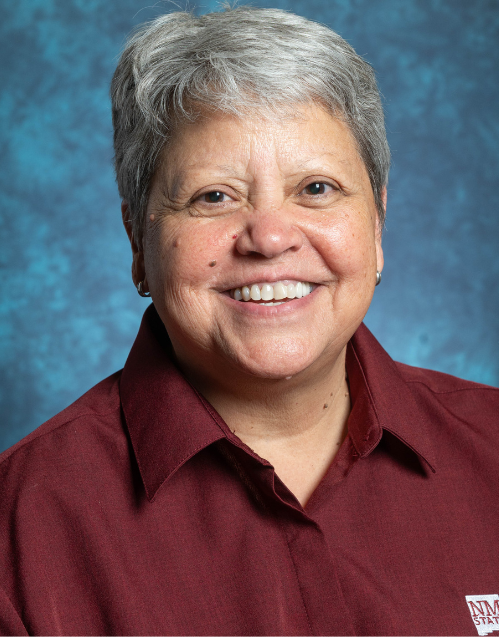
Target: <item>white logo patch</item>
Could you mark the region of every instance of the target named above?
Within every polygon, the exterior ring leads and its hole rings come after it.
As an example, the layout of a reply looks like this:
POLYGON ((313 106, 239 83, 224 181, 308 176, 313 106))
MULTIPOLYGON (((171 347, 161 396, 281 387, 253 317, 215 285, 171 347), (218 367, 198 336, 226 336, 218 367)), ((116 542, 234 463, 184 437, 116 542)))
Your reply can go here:
POLYGON ((478 634, 483 636, 495 631, 499 631, 499 594, 490 594, 488 595, 469 595, 465 596, 470 612, 473 621, 477 629, 478 634))

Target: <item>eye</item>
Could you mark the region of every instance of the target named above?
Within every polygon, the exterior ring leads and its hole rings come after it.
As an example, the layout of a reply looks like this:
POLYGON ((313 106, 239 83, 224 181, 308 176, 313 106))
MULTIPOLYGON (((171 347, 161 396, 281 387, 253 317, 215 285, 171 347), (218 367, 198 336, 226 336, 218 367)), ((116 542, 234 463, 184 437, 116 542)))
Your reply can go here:
POLYGON ((214 189, 202 191, 194 194, 189 203, 189 214, 196 216, 217 216, 231 214, 237 207, 237 203, 239 200, 238 193, 233 191, 229 186, 222 185, 223 190, 218 190, 216 186, 212 185, 214 189))
POLYGON ((228 201, 230 198, 224 193, 220 191, 212 191, 201 195, 200 199, 207 203, 222 203, 228 201))
POLYGON ((305 187, 302 192, 304 194, 313 196, 326 194, 326 192, 330 192, 333 188, 332 186, 326 183, 322 182, 312 182, 305 187))

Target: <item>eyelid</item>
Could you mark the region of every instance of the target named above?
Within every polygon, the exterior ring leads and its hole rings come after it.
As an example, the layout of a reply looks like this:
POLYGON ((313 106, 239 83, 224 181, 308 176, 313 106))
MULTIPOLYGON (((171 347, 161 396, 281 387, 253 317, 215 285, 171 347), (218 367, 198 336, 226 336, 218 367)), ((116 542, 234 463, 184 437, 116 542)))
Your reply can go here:
POLYGON ((215 192, 219 192, 233 201, 237 200, 235 193, 232 188, 225 186, 211 186, 194 195, 191 200, 192 203, 199 202, 211 206, 222 205, 230 202, 225 201, 223 202, 215 202, 209 203, 201 199, 210 193, 215 192), (229 189, 231 192, 227 192, 229 189))
MULTIPOLYGON (((304 192, 306 188, 314 184, 322 184, 330 187, 334 191, 338 191, 341 189, 334 181, 323 178, 313 178, 308 180, 304 183, 300 184, 298 192, 299 196, 304 192)), ((321 195, 312 195, 305 193, 307 197, 308 196, 313 197, 324 196, 328 193, 324 193, 321 195)))

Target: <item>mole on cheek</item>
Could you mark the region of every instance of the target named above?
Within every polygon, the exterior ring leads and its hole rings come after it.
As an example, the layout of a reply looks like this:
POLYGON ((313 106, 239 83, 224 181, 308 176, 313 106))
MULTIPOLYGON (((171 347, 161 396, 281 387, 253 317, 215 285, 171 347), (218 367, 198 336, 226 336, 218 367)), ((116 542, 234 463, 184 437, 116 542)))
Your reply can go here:
POLYGON ((216 265, 216 261, 214 260, 215 261, 211 261, 209 264, 210 267, 214 267, 216 265))
POLYGON ((151 214, 150 217, 149 216, 151 222, 154 221, 155 217, 155 215, 153 214, 151 214))
POLYGON ((176 239, 173 244, 173 247, 176 248, 177 248, 179 244, 179 241, 180 240, 176 239))

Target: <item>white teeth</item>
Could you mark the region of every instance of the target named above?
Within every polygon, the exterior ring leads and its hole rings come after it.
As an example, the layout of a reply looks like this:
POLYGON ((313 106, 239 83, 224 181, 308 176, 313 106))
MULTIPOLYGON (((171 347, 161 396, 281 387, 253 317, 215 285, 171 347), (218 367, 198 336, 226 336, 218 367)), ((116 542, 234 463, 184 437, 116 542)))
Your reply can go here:
POLYGON ((274 291, 273 287, 269 284, 264 284, 261 289, 261 299, 265 301, 269 301, 273 299, 274 297, 274 291))
POLYGON ((278 282, 273 287, 274 300, 280 300, 286 298, 287 298, 287 292, 286 288, 282 283, 278 282))
POLYGON ((251 299, 254 301, 259 301, 261 298, 260 288, 255 284, 251 286, 251 299))
MULTIPOLYGON (((290 283, 286 286, 282 282, 278 282, 273 285, 269 284, 263 284, 261 288, 255 284, 250 287, 245 285, 241 288, 236 288, 232 290, 232 295, 235 300, 240 301, 273 301, 280 301, 287 299, 301 298, 309 294, 312 290, 312 284, 307 282, 290 283)), ((281 303, 270 302, 260 304, 264 305, 278 305, 281 303)))

